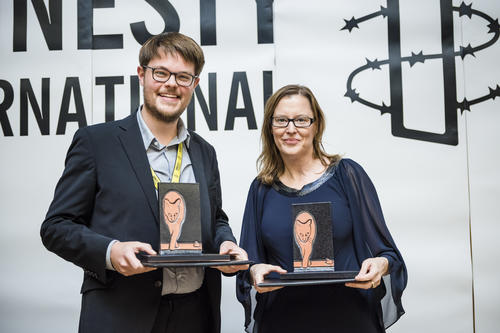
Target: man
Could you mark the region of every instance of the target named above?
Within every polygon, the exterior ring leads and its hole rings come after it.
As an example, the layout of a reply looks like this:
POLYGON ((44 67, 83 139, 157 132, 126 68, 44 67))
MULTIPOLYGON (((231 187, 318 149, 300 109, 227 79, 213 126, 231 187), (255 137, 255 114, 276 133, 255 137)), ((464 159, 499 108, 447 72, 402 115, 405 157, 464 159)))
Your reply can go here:
POLYGON ((214 149, 198 135, 186 129, 180 117, 186 108, 199 81, 199 76, 204 64, 204 57, 200 46, 190 38, 179 33, 165 33, 151 38, 141 47, 137 71, 144 95, 144 104, 137 112, 122 120, 83 128, 77 131, 67 154, 65 170, 56 187, 54 198, 41 229, 42 241, 49 250, 83 268, 82 302, 79 332, 220 332, 220 271, 229 275, 246 266, 223 266, 216 268, 196 268, 156 269, 143 266, 135 256, 140 250, 155 255, 159 244, 159 206, 152 173, 163 182, 171 181, 177 155, 181 155, 180 182, 199 182, 203 249, 211 253, 236 254, 238 259, 248 259, 245 251, 238 247, 221 206, 221 194, 218 166, 214 149))

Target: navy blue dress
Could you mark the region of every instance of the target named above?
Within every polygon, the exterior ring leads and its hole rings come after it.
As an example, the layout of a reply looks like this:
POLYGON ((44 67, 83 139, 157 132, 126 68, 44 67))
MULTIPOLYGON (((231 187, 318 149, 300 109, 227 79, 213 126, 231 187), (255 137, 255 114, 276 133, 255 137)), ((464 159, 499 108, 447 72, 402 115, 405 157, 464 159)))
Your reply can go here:
POLYGON ((246 206, 239 245, 248 251, 249 259, 259 263, 267 263, 280 266, 292 272, 293 253, 292 249, 293 235, 291 203, 331 202, 335 266, 336 270, 359 270, 364 259, 376 256, 385 256, 389 261, 390 274, 379 287, 371 290, 364 290, 346 287, 342 285, 326 285, 295 287, 286 287, 272 292, 256 295, 253 318, 255 322, 251 320, 252 304, 248 272, 239 273, 237 281, 237 291, 239 299, 245 307, 247 317, 246 325, 251 331, 260 333, 275 332, 382 332, 404 313, 400 300, 401 294, 406 284, 406 269, 402 258, 394 243, 386 226, 374 187, 366 174, 360 166, 351 160, 343 159, 337 164, 331 165, 319 179, 299 190, 290 189, 278 181, 271 186, 266 186, 256 180, 252 183, 246 206), (389 296, 386 301, 382 303, 383 296, 389 296))

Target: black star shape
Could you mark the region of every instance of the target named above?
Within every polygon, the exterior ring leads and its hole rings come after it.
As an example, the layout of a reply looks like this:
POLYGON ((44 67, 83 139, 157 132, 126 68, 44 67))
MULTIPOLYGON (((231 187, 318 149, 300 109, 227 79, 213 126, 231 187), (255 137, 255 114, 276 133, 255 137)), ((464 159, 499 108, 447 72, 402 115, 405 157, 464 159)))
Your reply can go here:
POLYGON ((500 97, 500 86, 498 85, 497 84, 496 89, 494 89, 490 87, 489 86, 490 95, 493 100, 498 96, 500 97))
POLYGON ((371 68, 372 70, 379 69, 380 71, 381 67, 380 69, 380 63, 377 58, 373 61, 371 61, 367 58, 365 58, 367 62, 367 66, 371 68))
POLYGON ((470 112, 470 105, 469 101, 465 98, 464 99, 462 102, 458 103, 458 109, 459 107, 462 115, 465 110, 466 110, 470 112))
POLYGON ((387 16, 387 12, 388 12, 387 8, 386 8, 382 6, 380 6, 381 10, 380 8, 380 12, 384 18, 387 16))
POLYGON ((462 2, 459 8, 459 15, 460 17, 465 15, 471 18, 473 13, 472 12, 472 3, 468 5, 465 4, 465 2, 462 2))
POLYGON ((498 19, 494 19, 496 20, 487 25, 491 29, 487 32, 490 33, 494 33, 496 34, 500 29, 500 25, 498 19))
POLYGON ((464 59, 466 55, 470 54, 471 55, 475 57, 474 53, 474 49, 471 47, 471 43, 470 45, 469 43, 467 47, 460 46, 460 54, 462 59, 464 59))
POLYGON ((419 62, 424 63, 425 59, 425 56, 423 55, 423 51, 421 51, 417 54, 416 55, 413 51, 409 60, 410 66, 411 68, 415 63, 419 62))
POLYGON ((380 108, 381 114, 382 115, 386 113, 391 113, 391 107, 386 105, 383 101, 382 103, 382 107, 380 108))
POLYGON ((344 96, 350 98, 352 103, 358 99, 359 93, 357 93, 355 89, 348 89, 344 96))
POLYGON ((344 19, 344 20, 346 24, 341 30, 349 30, 349 32, 351 32, 353 28, 359 28, 358 23, 358 22, 353 15, 352 19, 348 20, 344 19))

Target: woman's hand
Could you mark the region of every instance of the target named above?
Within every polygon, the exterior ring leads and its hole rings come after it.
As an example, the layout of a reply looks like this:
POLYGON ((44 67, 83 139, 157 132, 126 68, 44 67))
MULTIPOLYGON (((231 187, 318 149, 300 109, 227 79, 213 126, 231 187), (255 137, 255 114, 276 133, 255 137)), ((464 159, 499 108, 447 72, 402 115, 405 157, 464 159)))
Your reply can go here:
POLYGON ((282 286, 272 287, 258 287, 257 285, 264 281, 264 276, 272 272, 284 273, 288 272, 282 268, 278 266, 266 264, 256 264, 250 267, 250 274, 253 285, 257 292, 262 293, 268 292, 282 288, 282 286))
POLYGON ((383 257, 376 257, 374 258, 369 258, 363 261, 362 266, 358 274, 355 278, 356 282, 351 282, 344 284, 348 287, 351 287, 365 289, 369 289, 378 287, 380 285, 382 276, 388 273, 388 268, 389 264, 387 258, 383 257))

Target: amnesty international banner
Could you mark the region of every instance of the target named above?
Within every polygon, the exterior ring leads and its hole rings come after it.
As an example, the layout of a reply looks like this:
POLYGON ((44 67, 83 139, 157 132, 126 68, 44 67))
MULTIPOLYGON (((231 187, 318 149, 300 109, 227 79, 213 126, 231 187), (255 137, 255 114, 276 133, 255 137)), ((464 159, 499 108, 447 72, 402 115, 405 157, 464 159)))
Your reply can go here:
MULTIPOLYGON (((388 331, 397 332, 491 332, 498 326, 499 270, 491 261, 500 255, 495 236, 500 233, 498 205, 500 178, 496 167, 500 162, 500 87, 500 24, 500 3, 495 1, 413 0, 350 1, 250 0, 97 1, 19 0, 0 2, 0 197, 0 249, 2 266, 0 322, 1 332, 69 332, 77 330, 80 301, 81 270, 45 250, 40 240, 39 229, 64 166, 64 158, 73 134, 80 127, 125 117, 139 107, 143 99, 137 77, 138 54, 141 44, 151 35, 166 31, 179 31, 194 38, 205 51, 206 63, 193 99, 182 119, 216 147, 220 167, 224 206, 235 234, 239 235, 247 188, 256 174, 255 162, 260 150, 259 139, 265 100, 276 89, 288 83, 306 84, 314 91, 328 119, 323 145, 329 153, 340 153, 361 163, 376 185, 389 227, 408 265, 409 283, 402 300, 407 313, 388 331)), ((235 299, 234 278, 223 278, 222 332, 243 332, 243 309, 235 299)))

